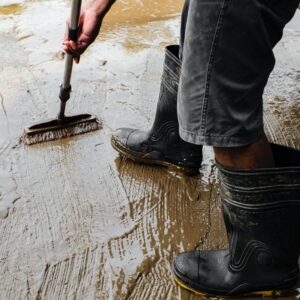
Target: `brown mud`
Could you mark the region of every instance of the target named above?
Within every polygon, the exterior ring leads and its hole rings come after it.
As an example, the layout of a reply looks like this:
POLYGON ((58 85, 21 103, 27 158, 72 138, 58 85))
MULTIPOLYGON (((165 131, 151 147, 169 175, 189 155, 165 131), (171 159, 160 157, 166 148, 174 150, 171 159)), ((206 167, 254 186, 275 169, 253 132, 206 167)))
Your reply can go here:
MULTIPOLYGON (((172 279, 170 261, 178 252, 195 249, 224 248, 227 243, 218 197, 218 185, 211 150, 205 147, 204 160, 199 176, 190 178, 170 173, 161 168, 138 165, 126 160, 121 160, 111 146, 109 141, 112 130, 122 126, 149 128, 155 111, 162 68, 164 45, 178 41, 181 1, 121 1, 114 9, 112 16, 105 22, 102 35, 82 58, 81 64, 74 68, 72 97, 67 108, 69 114, 89 112, 99 115, 104 125, 104 130, 69 139, 28 147, 20 144, 19 139, 25 126, 55 116, 58 109, 58 88, 63 72, 63 56, 60 48, 69 1, 58 0, 24 1, 3 0, 0 4, 0 223, 0 299, 202 299, 178 287, 172 279)), ((284 38, 276 50, 278 62, 266 90, 266 129, 271 140, 284 144, 300 148, 299 107, 300 52, 299 41, 300 31, 299 12, 292 24, 287 27, 284 38)), ((293 295, 282 299, 296 299, 293 295)))

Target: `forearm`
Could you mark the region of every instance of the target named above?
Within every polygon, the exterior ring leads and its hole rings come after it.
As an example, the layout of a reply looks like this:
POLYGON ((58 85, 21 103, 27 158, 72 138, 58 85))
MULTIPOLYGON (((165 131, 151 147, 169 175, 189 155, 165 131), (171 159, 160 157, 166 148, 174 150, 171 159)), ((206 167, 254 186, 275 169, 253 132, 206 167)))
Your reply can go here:
POLYGON ((87 0, 83 5, 83 10, 88 10, 95 13, 97 16, 102 17, 107 13, 116 0, 87 0))

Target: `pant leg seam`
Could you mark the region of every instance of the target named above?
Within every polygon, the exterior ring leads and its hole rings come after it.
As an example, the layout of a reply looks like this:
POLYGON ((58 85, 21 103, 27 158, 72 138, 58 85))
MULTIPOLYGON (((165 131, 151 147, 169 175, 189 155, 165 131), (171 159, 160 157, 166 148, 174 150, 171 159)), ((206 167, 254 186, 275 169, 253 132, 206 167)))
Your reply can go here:
POLYGON ((205 124, 206 126, 207 114, 207 110, 209 94, 210 90, 211 74, 213 69, 213 65, 215 60, 215 55, 217 47, 217 44, 219 40, 219 36, 223 22, 224 19, 225 9, 227 5, 230 0, 224 0, 221 9, 218 19, 215 32, 214 35, 210 52, 206 78, 205 87, 205 91, 202 110, 201 116, 202 116, 201 128, 200 131, 204 134, 202 135, 206 135, 205 124))

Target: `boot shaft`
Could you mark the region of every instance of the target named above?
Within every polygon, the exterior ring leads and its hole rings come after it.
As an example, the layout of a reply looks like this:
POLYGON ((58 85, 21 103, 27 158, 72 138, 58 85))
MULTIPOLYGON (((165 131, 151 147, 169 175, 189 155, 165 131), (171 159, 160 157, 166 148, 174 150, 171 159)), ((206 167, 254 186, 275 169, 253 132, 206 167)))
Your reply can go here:
POLYGON ((177 97, 181 68, 181 63, 178 56, 179 54, 179 45, 174 45, 166 47, 166 51, 160 90, 159 98, 156 111, 155 119, 151 131, 151 135, 153 140, 158 139, 162 136, 169 137, 167 138, 176 142, 179 138, 179 127, 177 113, 177 97))
POLYGON ((167 47, 166 46, 166 51, 163 71, 160 90, 160 94, 157 106, 155 118, 152 128, 150 131, 150 138, 152 142, 160 142, 162 146, 168 145, 168 148, 176 152, 183 151, 183 154, 188 160, 198 162, 202 160, 202 147, 194 144, 188 143, 182 140, 179 135, 179 127, 177 111, 177 100, 178 88, 181 71, 181 62, 179 58, 179 45, 172 45, 167 47))
POLYGON ((236 170, 224 168, 219 165, 219 172, 221 184, 221 192, 225 223, 227 228, 229 240, 231 257, 231 268, 236 271, 240 270, 250 265, 269 269, 281 267, 290 269, 298 266, 298 258, 300 250, 300 151, 294 150, 284 147, 273 145, 273 151, 278 168, 270 169, 246 170, 236 170))

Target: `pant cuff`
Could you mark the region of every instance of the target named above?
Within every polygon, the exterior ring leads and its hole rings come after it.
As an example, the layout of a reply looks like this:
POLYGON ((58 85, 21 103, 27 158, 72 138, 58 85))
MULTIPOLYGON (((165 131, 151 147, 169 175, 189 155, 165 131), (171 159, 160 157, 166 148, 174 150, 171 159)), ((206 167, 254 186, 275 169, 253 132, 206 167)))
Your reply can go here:
POLYGON ((213 135, 201 135, 197 132, 191 132, 184 129, 180 127, 179 130, 179 134, 182 139, 187 142, 190 143, 198 145, 203 145, 217 147, 239 147, 246 146, 255 142, 263 136, 264 132, 264 130, 258 130, 255 134, 244 137, 217 136, 213 135))

